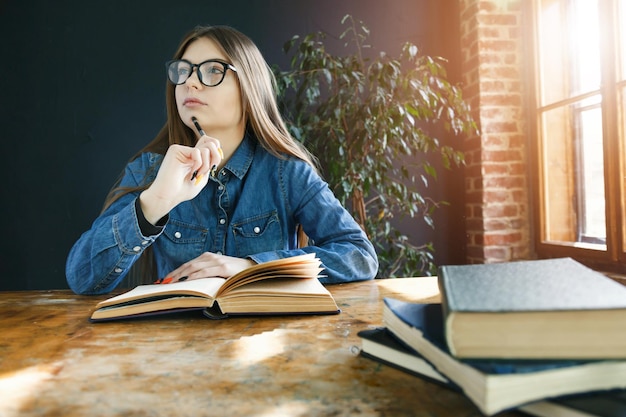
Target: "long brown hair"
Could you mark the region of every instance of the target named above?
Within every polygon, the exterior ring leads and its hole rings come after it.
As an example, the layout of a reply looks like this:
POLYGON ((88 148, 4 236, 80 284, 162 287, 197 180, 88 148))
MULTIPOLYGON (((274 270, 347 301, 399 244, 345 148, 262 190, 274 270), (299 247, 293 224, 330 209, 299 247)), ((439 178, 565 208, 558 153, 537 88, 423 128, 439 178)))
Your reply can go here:
MULTIPOLYGON (((190 44, 203 37, 212 40, 222 51, 227 59, 237 68, 243 112, 248 129, 252 131, 259 142, 267 151, 278 157, 289 155, 299 158, 317 169, 317 161, 303 146, 290 135, 278 108, 276 97, 276 79, 258 48, 249 37, 229 26, 197 26, 184 37, 172 59, 180 59, 190 44)), ((165 154, 171 144, 180 144, 193 147, 197 140, 194 132, 184 124, 179 116, 175 98, 175 85, 166 82, 166 105, 167 121, 153 140, 130 159, 132 160, 145 152, 165 154)), ((107 197, 103 210, 125 194, 146 189, 150 184, 132 188, 120 187, 116 184, 107 197)))
MULTIPOLYGON (((279 111, 276 99, 276 81, 271 70, 258 48, 249 37, 229 26, 196 26, 182 40, 172 59, 180 59, 190 44, 201 38, 211 39, 235 68, 239 82, 242 107, 247 129, 253 132, 260 145, 273 155, 283 158, 287 155, 301 159, 317 169, 316 159, 297 141, 289 133, 279 111)), ((193 147, 197 140, 194 132, 184 124, 179 116, 175 98, 175 85, 166 81, 166 122, 154 139, 132 157, 131 161, 146 152, 165 154, 171 144, 180 144, 193 147)), ((105 200, 103 211, 122 196, 149 188, 150 182, 136 187, 119 187, 119 179, 105 200)), ((151 279, 151 253, 144 253, 140 260, 141 275, 147 279, 151 279)), ((302 234, 301 239, 307 239, 302 234)))

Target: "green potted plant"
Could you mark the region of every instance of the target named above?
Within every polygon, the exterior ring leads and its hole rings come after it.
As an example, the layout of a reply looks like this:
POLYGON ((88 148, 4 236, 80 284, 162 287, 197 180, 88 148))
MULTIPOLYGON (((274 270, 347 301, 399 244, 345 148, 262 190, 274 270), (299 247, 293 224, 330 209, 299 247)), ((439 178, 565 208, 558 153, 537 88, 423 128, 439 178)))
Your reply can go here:
POLYGON ((393 225, 393 216, 407 216, 420 219, 433 228, 433 212, 442 202, 434 201, 422 193, 437 176, 437 170, 429 154, 436 154, 446 168, 463 163, 464 158, 461 152, 443 144, 432 132, 443 131, 458 135, 477 130, 467 104, 463 101, 461 89, 447 80, 443 59, 420 54, 418 48, 409 42, 404 45, 398 59, 381 52, 376 59, 367 59, 363 54, 369 34, 368 28, 347 14, 340 22, 347 27, 340 37, 347 51, 346 55, 333 55, 327 51, 324 34, 320 32, 308 34, 302 38, 295 36, 284 45, 285 53, 292 55, 288 71, 275 70, 282 109, 289 121, 291 132, 320 158, 324 175, 340 201, 348 208, 377 248, 380 262, 378 277, 429 275, 435 272, 432 242, 415 243, 393 225))

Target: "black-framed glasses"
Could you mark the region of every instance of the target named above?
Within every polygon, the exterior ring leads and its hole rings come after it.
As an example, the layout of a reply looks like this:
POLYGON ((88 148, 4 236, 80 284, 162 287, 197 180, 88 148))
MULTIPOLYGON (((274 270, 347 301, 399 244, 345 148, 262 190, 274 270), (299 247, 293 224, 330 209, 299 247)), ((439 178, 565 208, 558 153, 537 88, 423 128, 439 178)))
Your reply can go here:
POLYGON ((233 65, 219 60, 211 59, 198 64, 193 64, 185 59, 168 61, 166 65, 168 80, 176 85, 182 85, 192 74, 194 69, 197 69, 197 74, 201 83, 207 86, 211 87, 219 85, 223 80, 228 70, 235 72, 237 71, 233 65))

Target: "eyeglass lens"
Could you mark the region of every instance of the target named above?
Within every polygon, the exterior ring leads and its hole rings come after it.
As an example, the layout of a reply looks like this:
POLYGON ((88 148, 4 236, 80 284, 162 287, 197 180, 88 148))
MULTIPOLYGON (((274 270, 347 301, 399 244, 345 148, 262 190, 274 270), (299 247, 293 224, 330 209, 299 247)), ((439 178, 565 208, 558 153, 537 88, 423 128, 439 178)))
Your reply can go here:
POLYGON ((225 76, 226 72, 229 67, 228 64, 217 61, 206 61, 200 64, 191 64, 190 62, 183 60, 175 60, 167 63, 167 69, 168 79, 174 84, 179 85, 184 83, 192 74, 194 68, 196 68, 199 80, 206 86, 215 86, 221 83, 225 76))

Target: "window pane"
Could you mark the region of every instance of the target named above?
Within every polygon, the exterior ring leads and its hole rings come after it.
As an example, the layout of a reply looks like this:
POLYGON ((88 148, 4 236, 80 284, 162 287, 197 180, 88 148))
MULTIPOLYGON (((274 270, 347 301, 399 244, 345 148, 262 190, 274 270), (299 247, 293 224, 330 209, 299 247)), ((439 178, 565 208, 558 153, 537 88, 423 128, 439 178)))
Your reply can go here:
POLYGON ((541 106, 545 106, 565 99, 574 96, 594 91, 599 89, 601 80, 598 17, 598 0, 540 0, 539 33, 539 59, 541 82, 541 106))
POLYGON ((545 227, 544 234, 546 241, 575 244, 582 243, 605 244, 606 234, 605 218, 604 173, 602 135, 602 116, 600 95, 592 98, 545 112, 542 116, 544 199, 545 227))
POLYGON ((540 2, 540 11, 538 29, 539 32, 538 37, 539 58, 541 89, 541 106, 560 100, 567 96, 564 73, 566 73, 564 60, 565 42, 562 30, 562 23, 563 21, 561 0, 544 0, 540 2))
POLYGON ((617 46, 619 50, 619 55, 620 59, 618 61, 619 68, 618 69, 618 81, 626 80, 626 0, 620 0, 618 3, 618 14, 617 12, 618 20, 617 29, 619 33, 617 37, 617 46))
POLYGON ((600 88, 601 80, 600 57, 599 17, 598 0, 578 0, 574 1, 570 0, 571 8, 571 12, 570 19, 571 23, 568 29, 570 40, 569 45, 574 46, 571 51, 572 85, 570 89, 570 96, 581 94, 597 90, 600 88))
POLYGON ((606 243, 605 201, 604 186, 604 165, 602 135, 602 113, 599 105, 580 109, 577 119, 579 123, 578 136, 578 193, 579 213, 580 221, 577 241, 602 244, 606 243))
POLYGON ((573 145, 571 139, 571 127, 568 109, 561 107, 544 113, 542 118, 544 155, 543 168, 544 172, 543 176, 544 182, 543 186, 545 222, 545 240, 550 241, 571 242, 575 240, 574 208, 572 204, 574 192, 574 178, 571 174, 573 170, 571 157, 573 145))

